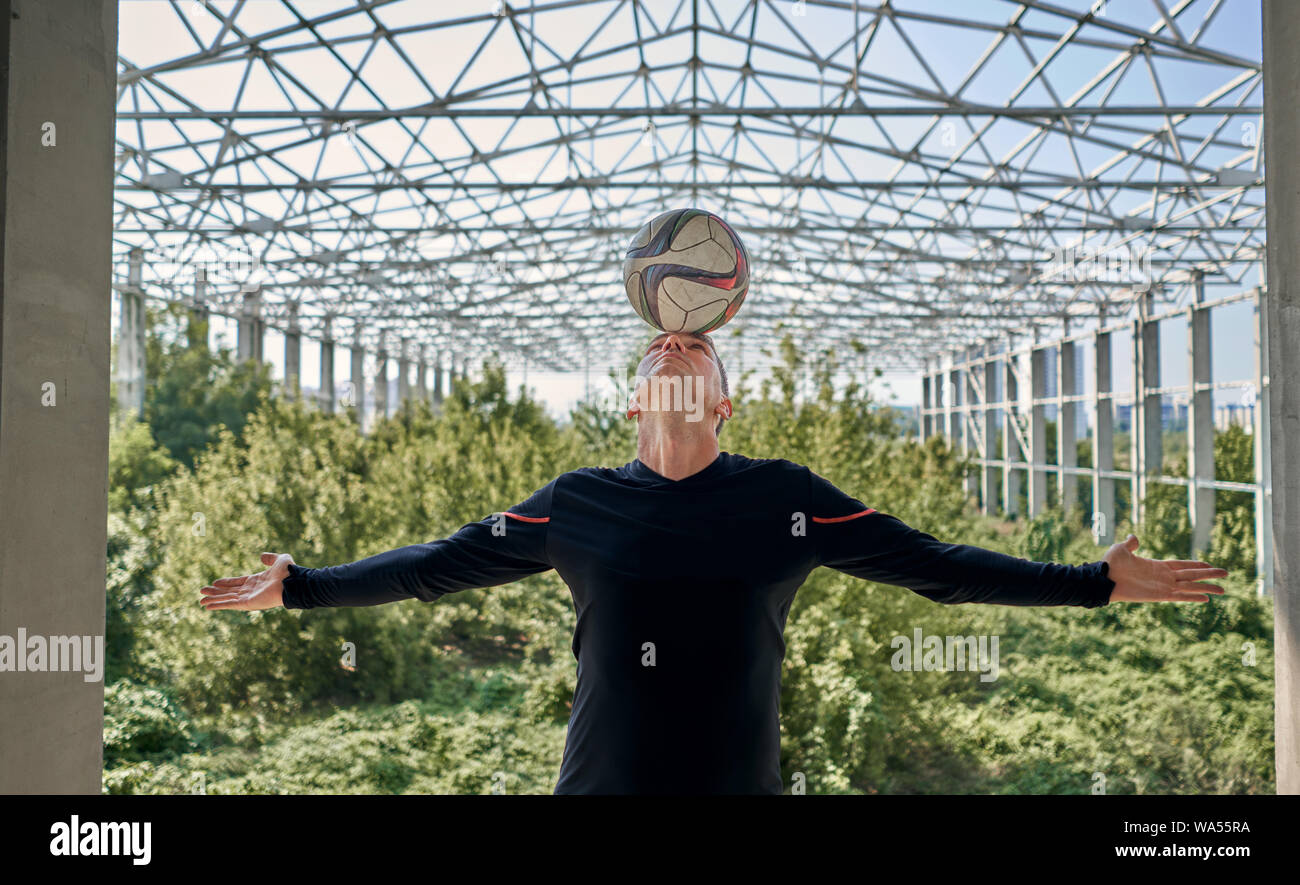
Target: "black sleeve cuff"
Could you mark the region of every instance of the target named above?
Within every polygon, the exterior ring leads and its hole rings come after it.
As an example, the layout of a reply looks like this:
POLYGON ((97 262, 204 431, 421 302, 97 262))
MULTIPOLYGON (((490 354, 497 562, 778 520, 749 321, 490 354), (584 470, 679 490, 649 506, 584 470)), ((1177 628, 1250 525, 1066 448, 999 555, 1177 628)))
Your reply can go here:
POLYGON ((288 565, 289 574, 282 582, 282 604, 285 609, 303 609, 312 607, 305 603, 305 590, 308 579, 306 573, 312 571, 292 563, 288 565))
POLYGON ((1086 587, 1079 605, 1086 608, 1094 608, 1108 605, 1115 583, 1108 575, 1109 564, 1104 560, 1080 566, 1086 573, 1086 587))

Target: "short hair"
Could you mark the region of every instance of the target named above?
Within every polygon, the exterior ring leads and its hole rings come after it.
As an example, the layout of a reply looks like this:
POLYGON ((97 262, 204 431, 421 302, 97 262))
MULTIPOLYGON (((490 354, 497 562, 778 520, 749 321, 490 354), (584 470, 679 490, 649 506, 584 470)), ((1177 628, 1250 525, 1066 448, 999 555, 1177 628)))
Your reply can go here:
MULTIPOLYGON (((714 342, 707 333, 687 333, 704 340, 709 346, 720 375, 722 397, 730 397, 728 378, 725 367, 714 342)), ((719 436, 723 425, 727 419, 721 415, 715 429, 715 436, 719 436)), ((671 333, 662 332, 652 337, 651 344, 659 338, 671 333)))

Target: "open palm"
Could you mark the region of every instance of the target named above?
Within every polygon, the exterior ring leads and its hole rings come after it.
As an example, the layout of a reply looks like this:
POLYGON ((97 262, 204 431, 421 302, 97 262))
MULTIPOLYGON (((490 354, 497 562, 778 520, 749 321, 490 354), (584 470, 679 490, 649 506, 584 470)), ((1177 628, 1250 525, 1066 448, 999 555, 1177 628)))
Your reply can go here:
POLYGON ((1216 584, 1204 583, 1206 579, 1227 577, 1227 571, 1204 562, 1179 560, 1155 560, 1133 555, 1139 544, 1137 537, 1131 534, 1126 539, 1111 546, 1103 558, 1108 564, 1108 575, 1115 584, 1109 601, 1146 602, 1209 602, 1209 594, 1222 595, 1224 590, 1216 584))
POLYGON ((288 576, 288 565, 293 562, 292 555, 263 552, 260 561, 269 567, 260 573, 219 579, 201 589, 203 598, 199 601, 207 610, 228 609, 255 611, 282 606, 283 579, 288 576))

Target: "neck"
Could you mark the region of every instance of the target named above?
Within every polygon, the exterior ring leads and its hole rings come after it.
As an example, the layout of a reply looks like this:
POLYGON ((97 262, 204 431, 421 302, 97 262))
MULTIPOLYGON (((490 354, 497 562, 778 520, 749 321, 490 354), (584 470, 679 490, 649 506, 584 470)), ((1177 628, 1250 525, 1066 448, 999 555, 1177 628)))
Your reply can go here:
POLYGON ((675 481, 688 477, 706 468, 718 458, 720 452, 717 435, 712 432, 709 422, 697 422, 698 427, 705 429, 705 433, 691 432, 696 429, 688 427, 685 432, 667 433, 668 428, 656 422, 648 425, 643 417, 638 440, 637 457, 645 465, 660 475, 675 481))

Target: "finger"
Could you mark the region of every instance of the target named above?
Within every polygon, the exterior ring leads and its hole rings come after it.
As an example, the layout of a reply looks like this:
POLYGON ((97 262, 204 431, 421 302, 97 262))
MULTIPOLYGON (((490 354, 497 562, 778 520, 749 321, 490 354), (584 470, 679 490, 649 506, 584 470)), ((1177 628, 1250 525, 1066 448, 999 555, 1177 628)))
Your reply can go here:
POLYGON ((1139 545, 1139 539, 1133 534, 1129 534, 1124 543, 1125 547, 1130 551, 1134 551, 1138 549, 1139 545))
POLYGON ((1205 568, 1203 569, 1183 569, 1174 571, 1174 576, 1177 581, 1190 581, 1211 578, 1219 578, 1227 576, 1227 570, 1218 568, 1205 568))
POLYGON ((1159 560, 1164 564, 1168 565, 1176 569, 1189 568, 1215 568, 1210 564, 1205 562, 1195 561, 1173 560, 1159 560))
POLYGON ((278 558, 277 554, 266 552, 261 553, 261 562, 266 565, 273 565, 278 558))
POLYGON ((232 595, 232 588, 219 588, 211 585, 201 588, 200 592, 205 596, 228 595, 232 595))
POLYGON ((242 594, 224 593, 217 595, 211 594, 207 595, 200 599, 200 604, 207 605, 211 603, 233 601, 238 600, 242 598, 242 594))
POLYGON ((226 588, 231 588, 240 586, 251 576, 239 576, 237 577, 230 577, 219 579, 213 582, 214 586, 226 588))
POLYGON ((205 602, 204 606, 206 610, 234 609, 242 606, 242 601, 238 599, 234 599, 226 602, 205 602))
POLYGON ((1175 586, 1175 591, 1179 592, 1195 590, 1203 590, 1220 594, 1224 592, 1222 588, 1218 585, 1201 582, 1180 582, 1175 586))
POLYGON ((1205 594, 1179 590, 1181 591, 1175 591, 1167 601, 1178 602, 1209 602, 1209 596, 1205 594))

